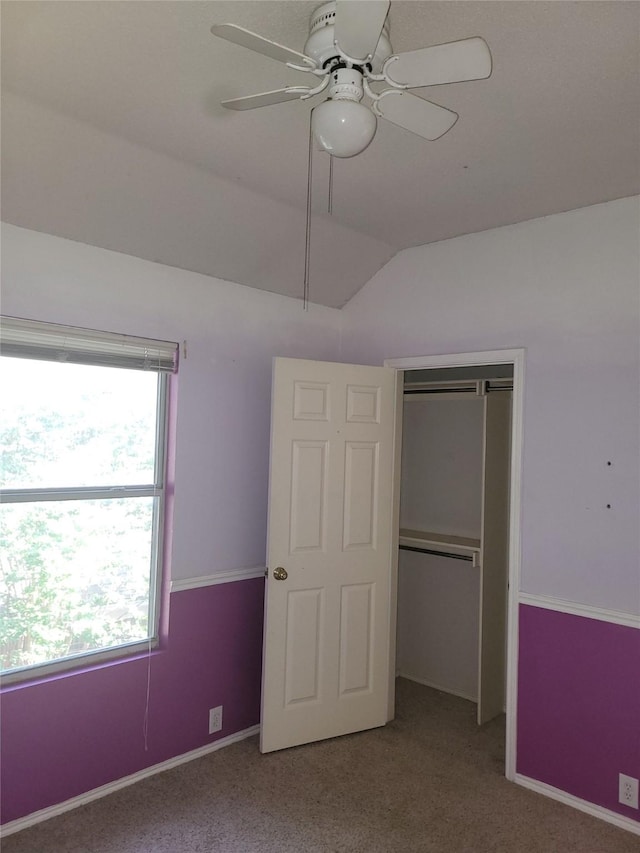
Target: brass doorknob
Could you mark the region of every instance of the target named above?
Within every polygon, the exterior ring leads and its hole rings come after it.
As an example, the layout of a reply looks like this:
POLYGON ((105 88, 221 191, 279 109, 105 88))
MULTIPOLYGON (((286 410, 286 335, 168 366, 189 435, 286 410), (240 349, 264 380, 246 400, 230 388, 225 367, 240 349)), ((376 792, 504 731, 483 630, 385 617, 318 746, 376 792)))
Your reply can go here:
POLYGON ((287 571, 282 567, 276 567, 273 572, 273 577, 277 580, 286 580, 288 576, 287 571))

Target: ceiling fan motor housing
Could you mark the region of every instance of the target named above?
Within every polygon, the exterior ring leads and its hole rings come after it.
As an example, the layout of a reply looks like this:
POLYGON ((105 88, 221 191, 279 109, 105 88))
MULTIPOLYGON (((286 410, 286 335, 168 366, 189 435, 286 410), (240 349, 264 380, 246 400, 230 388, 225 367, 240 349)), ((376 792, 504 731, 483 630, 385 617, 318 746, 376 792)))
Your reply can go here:
POLYGON ((363 96, 362 74, 357 68, 350 68, 338 67, 331 70, 331 79, 329 91, 329 98, 356 101, 360 101, 363 96))
MULTIPOLYGON (((310 23, 310 33, 303 50, 304 54, 314 59, 320 68, 343 62, 345 58, 336 47, 335 36, 336 1, 332 0, 321 5, 315 9, 311 16, 310 23)), ((387 18, 373 56, 369 61, 372 73, 379 73, 384 62, 393 52, 389 37, 389 24, 387 18)), ((366 61, 366 56, 361 58, 366 61)))

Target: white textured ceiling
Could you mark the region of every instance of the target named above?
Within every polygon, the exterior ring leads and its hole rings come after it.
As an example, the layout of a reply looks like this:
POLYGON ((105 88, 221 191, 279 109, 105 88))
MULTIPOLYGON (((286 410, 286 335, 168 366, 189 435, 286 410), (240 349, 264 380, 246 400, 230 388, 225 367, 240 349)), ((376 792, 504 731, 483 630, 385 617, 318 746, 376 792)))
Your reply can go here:
MULTIPOLYGON (((160 2, 156 0, 27 2, 4 0, 2 7, 3 165, 3 219, 12 223, 288 295, 302 295, 306 197, 309 102, 292 102, 240 114, 219 107, 219 100, 307 81, 307 76, 209 34, 211 23, 233 22, 302 51, 311 11, 319 4, 305 1, 160 2)), ((423 89, 416 93, 457 111, 461 119, 447 135, 431 143, 381 120, 372 146, 356 158, 335 161, 333 217, 326 214, 328 157, 315 155, 311 271, 311 301, 336 306, 344 304, 397 250, 412 246, 640 193, 640 2, 581 1, 429 2, 394 0, 390 9, 391 41, 396 52, 481 34, 491 47, 495 69, 488 80, 423 89)))

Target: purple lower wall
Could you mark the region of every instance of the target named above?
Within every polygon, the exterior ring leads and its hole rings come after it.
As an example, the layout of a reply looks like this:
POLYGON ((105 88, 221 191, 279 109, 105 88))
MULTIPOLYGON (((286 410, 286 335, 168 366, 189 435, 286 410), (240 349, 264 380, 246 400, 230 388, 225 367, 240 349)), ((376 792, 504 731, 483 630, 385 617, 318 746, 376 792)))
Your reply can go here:
POLYGON ((525 605, 520 608, 517 768, 519 773, 634 820, 640 820, 639 811, 618 804, 618 773, 640 778, 640 633, 639 629, 525 605))
MULTIPOLYGON (((87 671, 70 673, 27 686, 5 688, 2 697, 2 818, 3 824, 66 800, 249 727, 259 722, 259 705, 264 581, 257 579, 175 592, 171 594, 168 647, 152 656, 147 752, 143 732, 147 677, 147 658, 107 665, 87 671), (208 736, 208 708, 224 706, 224 729, 214 736, 208 736)), ((639 813, 617 803, 618 772, 640 778, 640 630, 535 607, 521 606, 520 621, 517 772, 637 821, 639 813)))
POLYGON ((264 581, 260 578, 175 592, 170 597, 169 632, 165 650, 152 654, 147 750, 143 730, 146 699, 148 662, 145 657, 62 675, 29 685, 8 687, 2 693, 2 820, 3 824, 45 808, 247 728, 259 722, 264 581), (208 709, 223 704, 223 732, 208 736, 208 709))

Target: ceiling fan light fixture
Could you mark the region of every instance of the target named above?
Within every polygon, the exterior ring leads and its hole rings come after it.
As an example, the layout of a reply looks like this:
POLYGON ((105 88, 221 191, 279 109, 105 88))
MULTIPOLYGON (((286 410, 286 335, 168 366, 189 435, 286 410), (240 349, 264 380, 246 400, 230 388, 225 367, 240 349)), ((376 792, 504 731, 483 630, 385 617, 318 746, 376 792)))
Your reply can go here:
POLYGON ((377 118, 368 107, 356 101, 340 99, 336 100, 328 99, 314 109, 312 117, 312 131, 317 142, 326 151, 333 156, 344 158, 352 157, 364 151, 374 138, 377 126, 377 118))
POLYGON ((359 68, 338 65, 331 70, 330 98, 314 109, 312 116, 312 129, 314 136, 320 147, 333 156, 344 158, 352 157, 362 152, 370 143, 374 137, 377 126, 377 118, 373 111, 361 103, 363 95, 363 75, 359 68))

